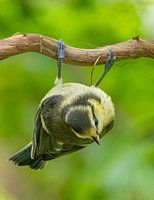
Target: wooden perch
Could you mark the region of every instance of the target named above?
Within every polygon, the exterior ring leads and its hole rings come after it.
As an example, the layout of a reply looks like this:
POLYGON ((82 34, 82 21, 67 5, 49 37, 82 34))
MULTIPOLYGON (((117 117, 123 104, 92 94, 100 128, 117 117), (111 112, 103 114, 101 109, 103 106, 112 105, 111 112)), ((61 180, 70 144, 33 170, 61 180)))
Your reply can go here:
MULTIPOLYGON (((105 63, 107 56, 109 51, 113 51, 116 57, 116 60, 120 60, 133 58, 146 57, 154 58, 154 41, 147 40, 143 40, 136 36, 131 39, 131 40, 120 43, 99 48, 93 49, 82 49, 69 46, 65 44, 65 56, 64 63, 71 64, 71 65, 88 66, 92 66, 97 60, 97 64, 100 64, 105 63)), ((42 35, 36 34, 20 34, 1 40, 0 41, 0 60, 5 59, 11 56, 20 54, 28 52, 36 52, 47 56, 52 58, 57 59, 57 47, 58 41, 48 37, 42 35)))

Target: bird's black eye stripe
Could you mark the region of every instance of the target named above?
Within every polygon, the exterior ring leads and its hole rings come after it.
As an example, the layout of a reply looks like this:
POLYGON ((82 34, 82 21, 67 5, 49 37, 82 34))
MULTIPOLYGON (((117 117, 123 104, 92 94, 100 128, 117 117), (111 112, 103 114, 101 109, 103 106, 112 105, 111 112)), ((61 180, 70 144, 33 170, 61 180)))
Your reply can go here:
POLYGON ((98 120, 94 114, 93 118, 94 117, 95 126, 98 127, 98 120))
POLYGON ((98 120, 94 113, 94 109, 92 105, 92 110, 93 118, 95 123, 96 129, 98 126, 98 120))

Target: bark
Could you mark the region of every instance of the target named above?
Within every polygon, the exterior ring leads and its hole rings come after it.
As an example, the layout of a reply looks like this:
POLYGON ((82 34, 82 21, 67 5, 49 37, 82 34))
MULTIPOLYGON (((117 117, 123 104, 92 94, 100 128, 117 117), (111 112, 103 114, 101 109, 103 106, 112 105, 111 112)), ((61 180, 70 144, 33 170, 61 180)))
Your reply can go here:
MULTIPOLYGON (((131 40, 99 48, 91 49, 84 49, 72 47, 65 44, 65 56, 64 63, 81 66, 91 66, 95 64, 101 64, 105 63, 109 51, 113 51, 116 57, 116 61, 120 60, 129 59, 133 59, 137 58, 144 57, 154 58, 154 40, 144 40, 139 38, 139 36, 135 36, 131 40)), ((0 41, 0 60, 5 59, 12 56, 28 52, 36 52, 45 55, 54 59, 57 59, 57 49, 58 41, 49 37, 37 34, 20 34, 18 35, 14 35, 11 37, 1 40, 0 41)))

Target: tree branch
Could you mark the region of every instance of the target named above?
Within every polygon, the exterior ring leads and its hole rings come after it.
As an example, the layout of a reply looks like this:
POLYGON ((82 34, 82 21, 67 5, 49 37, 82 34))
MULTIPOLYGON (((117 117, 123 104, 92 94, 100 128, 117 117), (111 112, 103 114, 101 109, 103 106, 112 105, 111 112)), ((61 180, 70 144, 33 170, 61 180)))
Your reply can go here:
MULTIPOLYGON (((147 57, 154 58, 154 41, 146 40, 139 39, 138 35, 137 37, 132 38, 132 40, 127 41, 120 43, 99 48, 93 49, 84 49, 76 48, 66 45, 65 46, 65 56, 64 63, 75 65, 86 66, 90 66, 94 65, 94 63, 100 64, 105 63, 106 59, 107 56, 109 51, 112 50, 116 56, 116 60, 128 59, 132 58, 147 57)), ((28 52, 36 52, 47 56, 52 58, 57 59, 57 47, 58 41, 48 37, 42 35, 36 34, 20 34, 1 40, 0 41, 0 60, 5 59, 11 56, 28 52)))

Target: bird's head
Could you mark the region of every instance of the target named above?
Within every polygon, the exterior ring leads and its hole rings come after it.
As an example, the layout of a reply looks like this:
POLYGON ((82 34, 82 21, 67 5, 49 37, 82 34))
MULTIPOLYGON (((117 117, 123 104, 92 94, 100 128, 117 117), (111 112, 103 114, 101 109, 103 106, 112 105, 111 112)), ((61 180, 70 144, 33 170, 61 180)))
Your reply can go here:
POLYGON ((87 100, 85 97, 80 97, 79 99, 72 102, 72 103, 67 105, 64 109, 64 113, 65 113, 63 118, 66 124, 70 127, 77 137, 81 138, 82 139, 90 139, 97 143, 98 144, 100 144, 99 138, 100 140, 100 134, 101 134, 104 127, 104 122, 105 112, 104 107, 102 104, 101 100, 96 98, 90 98, 90 96, 87 100))

